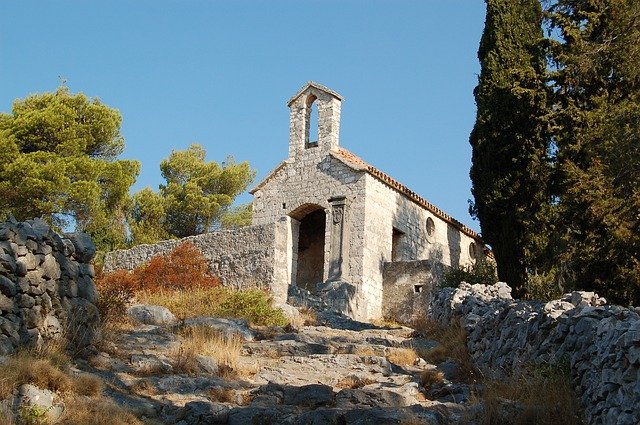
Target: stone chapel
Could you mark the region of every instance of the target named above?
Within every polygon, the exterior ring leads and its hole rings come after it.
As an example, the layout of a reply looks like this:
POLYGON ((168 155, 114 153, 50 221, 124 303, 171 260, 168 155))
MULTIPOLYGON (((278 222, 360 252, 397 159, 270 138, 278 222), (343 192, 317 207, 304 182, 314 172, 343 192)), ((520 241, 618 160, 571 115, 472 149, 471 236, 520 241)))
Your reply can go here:
MULTIPOLYGON (((288 158, 281 163, 260 183, 249 192, 253 195, 253 225, 280 222, 286 230, 286 265, 285 278, 288 284, 304 288, 326 299, 330 304, 354 318, 365 320, 381 317, 400 296, 407 297, 406 288, 415 293, 421 292, 424 277, 416 279, 416 273, 406 271, 407 267, 420 271, 428 270, 428 279, 434 280, 441 266, 457 266, 471 264, 489 254, 479 235, 394 179, 340 146, 339 135, 342 97, 334 91, 314 82, 309 82, 287 102, 290 109, 290 130, 288 158), (399 273, 412 280, 413 284, 401 284, 395 276, 385 277, 385 269, 393 270, 393 263, 404 264, 399 273), (317 108, 317 140, 310 140, 311 111, 314 104, 317 108), (405 288, 398 293, 397 285, 405 288)), ((397 308, 408 309, 404 300, 397 308)))
POLYGON ((105 257, 104 272, 138 267, 154 256, 167 253, 183 242, 193 243, 208 260, 211 271, 219 277, 223 285, 236 289, 261 288, 270 292, 276 305, 284 304, 303 289, 309 291, 331 308, 358 320, 367 321, 384 317, 406 323, 425 311, 434 285, 438 282, 444 267, 467 265, 491 255, 476 233, 397 181, 342 147, 339 142, 341 95, 317 83, 309 82, 290 99, 290 132, 288 157, 251 191, 253 198, 253 226, 218 231, 110 252, 105 257), (317 128, 311 130, 311 112, 314 107, 317 112, 317 128))

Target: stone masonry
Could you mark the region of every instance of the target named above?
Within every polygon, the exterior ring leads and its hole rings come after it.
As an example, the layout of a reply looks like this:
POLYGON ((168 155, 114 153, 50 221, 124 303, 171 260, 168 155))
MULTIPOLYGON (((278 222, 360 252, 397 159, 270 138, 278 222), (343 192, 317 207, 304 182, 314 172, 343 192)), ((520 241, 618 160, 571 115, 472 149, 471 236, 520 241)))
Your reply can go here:
POLYGON ((43 220, 35 219, 19 223, 12 221, 0 222, 0 355, 10 354, 22 345, 40 345, 49 340, 61 337, 67 327, 72 326, 75 348, 80 348, 91 344, 99 322, 99 313, 94 304, 98 295, 93 279, 95 271, 91 262, 97 250, 88 235, 81 233, 58 235, 43 220))
POLYGON ((286 242, 283 238, 285 233, 278 222, 262 225, 222 231, 189 237, 179 240, 170 240, 150 245, 139 245, 130 249, 111 252, 105 256, 104 271, 108 272, 120 269, 131 270, 143 264, 155 256, 168 253, 182 242, 189 242, 198 248, 209 261, 211 271, 220 278, 223 285, 237 289, 257 287, 269 290, 278 304, 286 302, 287 286, 286 277, 280 271, 286 269, 286 242))
POLYGON ((457 288, 444 288, 433 297, 428 316, 446 326, 458 321, 468 332, 467 346, 475 364, 490 376, 516 370, 529 364, 555 364, 566 361, 570 368, 573 385, 582 402, 588 423, 630 425, 640 424, 640 309, 627 308, 606 304, 606 300, 591 292, 573 292, 558 300, 548 302, 520 301, 511 298, 511 289, 504 282, 493 285, 471 285, 464 283, 457 288))

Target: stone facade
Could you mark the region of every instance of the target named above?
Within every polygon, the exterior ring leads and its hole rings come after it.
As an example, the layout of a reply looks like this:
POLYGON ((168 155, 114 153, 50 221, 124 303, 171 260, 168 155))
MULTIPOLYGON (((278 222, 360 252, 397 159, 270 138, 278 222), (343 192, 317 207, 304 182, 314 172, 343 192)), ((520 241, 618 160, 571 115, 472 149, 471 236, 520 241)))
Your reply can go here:
POLYGON ((277 303, 285 303, 287 294, 287 277, 281 271, 287 269, 286 230, 281 223, 276 222, 267 224, 188 237, 180 240, 169 240, 150 245, 139 245, 127 250, 121 250, 108 253, 105 258, 104 271, 108 272, 120 269, 131 270, 145 263, 153 257, 168 253, 182 242, 190 242, 199 249, 208 260, 212 272, 221 279, 223 285, 238 289, 257 287, 269 290, 277 303))
POLYGON ((42 220, 36 219, 20 223, 7 221, 0 224, 0 355, 10 354, 22 345, 40 345, 48 340, 62 337, 66 328, 73 327, 74 347, 80 348, 91 344, 99 323, 99 313, 94 304, 97 299, 97 291, 93 281, 94 269, 91 262, 97 250, 88 235, 80 233, 58 235, 42 220))
POLYGON ((419 260, 417 261, 404 261, 388 262, 384 264, 383 277, 383 292, 382 309, 383 317, 395 320, 401 323, 412 323, 423 314, 430 302, 435 288, 443 273, 443 265, 437 260, 419 260))
POLYGON ((511 298, 511 289, 503 282, 491 286, 463 284, 458 288, 444 288, 435 295, 428 316, 446 326, 458 321, 468 332, 467 346, 475 364, 490 376, 519 369, 528 364, 552 364, 568 362, 574 387, 582 402, 588 423, 630 425, 640 423, 640 310, 613 305, 606 305, 606 301, 592 292, 574 292, 549 303, 517 301, 511 298))
POLYGON ((368 320, 381 317, 383 313, 383 272, 385 263, 396 261, 431 260, 443 265, 457 266, 469 264, 485 256, 485 249, 478 235, 393 179, 339 146, 339 136, 341 95, 311 81, 291 99, 289 157, 283 162, 251 192, 254 196, 254 225, 261 225, 281 221, 286 224, 287 262, 286 272, 288 284, 300 286, 313 292, 330 291, 337 288, 350 296, 344 312, 357 319, 368 320), (311 112, 315 104, 318 112, 318 141, 309 141, 311 112), (324 220, 318 218, 318 214, 324 214, 324 220))

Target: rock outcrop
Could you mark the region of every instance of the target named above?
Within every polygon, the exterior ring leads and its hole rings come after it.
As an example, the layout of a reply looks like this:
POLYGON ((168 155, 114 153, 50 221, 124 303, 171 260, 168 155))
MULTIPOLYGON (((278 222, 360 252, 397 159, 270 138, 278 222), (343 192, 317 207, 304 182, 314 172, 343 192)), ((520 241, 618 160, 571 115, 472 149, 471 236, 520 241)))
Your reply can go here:
POLYGON ((498 374, 516 369, 528 364, 556 364, 565 362, 569 364, 574 387, 581 399, 589 424, 640 424, 640 317, 637 309, 605 304, 606 300, 591 292, 574 292, 549 303, 512 300, 510 288, 502 282, 491 286, 462 284, 459 288, 445 288, 434 296, 429 313, 430 318, 446 325, 459 321, 468 333, 467 345, 476 366, 491 374, 498 374))
POLYGON ((88 235, 80 233, 60 235, 53 231, 43 220, 35 219, 23 222, 7 221, 0 224, 0 356, 12 353, 21 345, 39 345, 48 340, 61 337, 67 328, 74 327, 74 344, 78 349, 91 344, 99 323, 99 314, 95 304, 98 294, 93 279, 95 272, 91 262, 97 250, 88 235))

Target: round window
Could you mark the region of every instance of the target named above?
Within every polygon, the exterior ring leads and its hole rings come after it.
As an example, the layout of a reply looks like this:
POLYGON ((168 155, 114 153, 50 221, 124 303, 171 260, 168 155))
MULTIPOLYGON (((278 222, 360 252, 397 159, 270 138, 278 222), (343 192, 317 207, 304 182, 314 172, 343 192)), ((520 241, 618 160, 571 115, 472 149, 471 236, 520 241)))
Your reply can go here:
POLYGON ((432 218, 430 217, 429 217, 426 222, 426 227, 427 235, 430 237, 434 235, 435 229, 435 224, 432 218))

